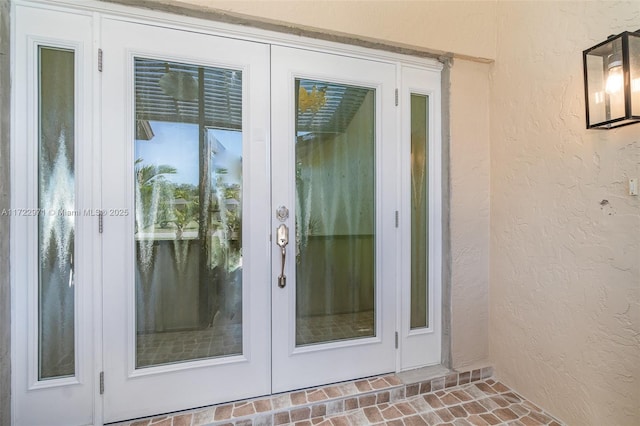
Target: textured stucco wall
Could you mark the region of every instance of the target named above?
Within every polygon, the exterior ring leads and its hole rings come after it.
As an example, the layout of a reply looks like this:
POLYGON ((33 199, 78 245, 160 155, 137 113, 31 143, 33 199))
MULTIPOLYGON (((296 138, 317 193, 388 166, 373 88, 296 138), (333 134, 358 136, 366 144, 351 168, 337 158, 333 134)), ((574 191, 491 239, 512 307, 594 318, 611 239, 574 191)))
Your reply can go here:
POLYGON ((451 176, 450 215, 451 243, 452 365, 458 369, 486 366, 489 354, 488 339, 489 217, 489 178, 490 174, 489 127, 489 73, 492 65, 455 59, 451 79, 451 98, 450 113, 451 118, 450 170, 451 176))
MULTIPOLYGON (((9 221, 7 217, 0 216, 0 425, 10 425, 11 384, 10 355, 10 290, 9 267, 9 221)), ((10 174, 9 165, 9 128, 10 121, 9 108, 10 104, 9 41, 9 0, 0 0, 0 210, 9 208, 9 198, 10 194, 9 179, 10 174)))
POLYGON ((369 0, 288 0, 249 1, 237 0, 152 0, 158 3, 172 3, 193 5, 203 8, 207 8, 254 16, 278 22, 292 23, 299 27, 310 27, 425 48, 490 59, 495 57, 495 1, 418 1, 396 0, 375 1, 369 0))
POLYGON ((640 198, 627 195, 627 178, 640 176, 640 124, 609 131, 585 130, 581 51, 615 33, 640 28, 640 2, 498 2, 497 55, 491 78, 491 231, 490 288, 490 357, 501 380, 571 425, 638 425, 640 413, 640 198))

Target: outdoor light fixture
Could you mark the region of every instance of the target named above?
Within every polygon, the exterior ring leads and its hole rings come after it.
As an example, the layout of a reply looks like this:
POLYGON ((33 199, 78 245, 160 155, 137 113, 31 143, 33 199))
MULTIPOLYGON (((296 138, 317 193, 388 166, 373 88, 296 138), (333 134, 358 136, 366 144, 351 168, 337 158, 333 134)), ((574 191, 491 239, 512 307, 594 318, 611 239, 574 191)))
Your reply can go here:
POLYGON ((609 129, 640 122, 640 30, 633 32, 625 31, 618 35, 611 36, 606 40, 584 51, 583 58, 586 110, 586 124, 588 129, 593 128, 609 129))

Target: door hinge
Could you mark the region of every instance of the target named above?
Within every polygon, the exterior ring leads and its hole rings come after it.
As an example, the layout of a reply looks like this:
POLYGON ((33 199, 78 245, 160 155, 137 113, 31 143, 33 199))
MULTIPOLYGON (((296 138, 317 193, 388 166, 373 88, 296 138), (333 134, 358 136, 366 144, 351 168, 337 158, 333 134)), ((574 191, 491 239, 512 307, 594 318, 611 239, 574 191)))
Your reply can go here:
POLYGON ((104 373, 102 370, 99 375, 99 389, 100 395, 104 394, 104 373))
POLYGON ((395 227, 398 228, 399 226, 399 211, 396 210, 395 213, 395 227))
POLYGON ((398 106, 399 104, 399 91, 396 87, 395 92, 395 106, 398 106))
POLYGON ((398 332, 395 332, 395 349, 398 349, 399 345, 399 336, 398 332))
POLYGON ((98 229, 99 233, 103 233, 103 214, 101 211, 98 216, 98 229))
POLYGON ((101 72, 103 71, 103 51, 100 47, 98 50, 98 71, 101 72))

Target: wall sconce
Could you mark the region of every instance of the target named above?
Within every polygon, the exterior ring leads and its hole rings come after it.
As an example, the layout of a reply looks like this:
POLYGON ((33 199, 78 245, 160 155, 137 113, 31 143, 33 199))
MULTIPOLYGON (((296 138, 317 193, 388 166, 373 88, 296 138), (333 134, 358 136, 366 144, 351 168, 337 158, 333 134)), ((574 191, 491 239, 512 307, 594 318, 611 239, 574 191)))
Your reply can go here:
POLYGON ((633 32, 626 31, 614 36, 584 51, 583 58, 586 110, 586 124, 588 129, 593 128, 609 129, 640 122, 640 30, 633 32))

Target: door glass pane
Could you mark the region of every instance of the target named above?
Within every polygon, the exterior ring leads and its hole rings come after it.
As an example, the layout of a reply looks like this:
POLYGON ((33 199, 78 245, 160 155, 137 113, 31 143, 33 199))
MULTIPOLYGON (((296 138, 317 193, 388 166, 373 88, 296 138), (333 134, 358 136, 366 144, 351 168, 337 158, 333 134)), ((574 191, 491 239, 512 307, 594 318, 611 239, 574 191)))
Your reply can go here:
POLYGON ((296 147, 296 344, 301 345, 364 337, 375 335, 375 93, 372 89, 297 78, 296 147))
POLYGON ((39 380, 75 375, 74 305, 74 238, 75 216, 74 150, 74 51, 55 48, 39 47, 39 148, 38 152, 39 198, 39 308, 39 380))
POLYGON ((629 38, 630 83, 631 89, 631 103, 632 109, 631 114, 635 116, 640 116, 640 35, 630 35, 629 38))
POLYGON ((428 299, 428 281, 427 277, 428 269, 428 168, 428 96, 412 94, 411 99, 411 318, 410 325, 411 329, 417 328, 428 327, 428 317, 427 313, 428 299))
POLYGON ((134 171, 135 175, 136 323, 136 367, 141 367, 242 353, 242 75, 240 71, 137 58, 135 62, 136 130, 134 171))

